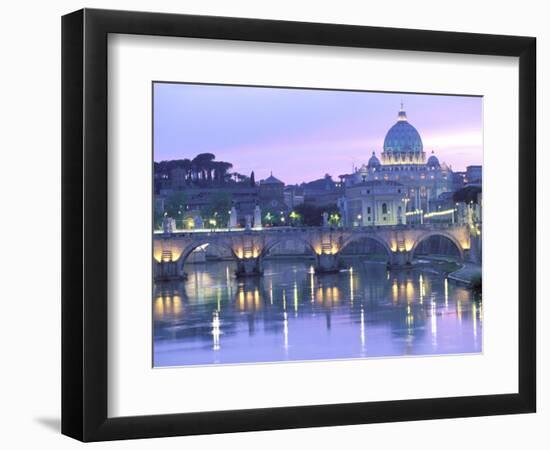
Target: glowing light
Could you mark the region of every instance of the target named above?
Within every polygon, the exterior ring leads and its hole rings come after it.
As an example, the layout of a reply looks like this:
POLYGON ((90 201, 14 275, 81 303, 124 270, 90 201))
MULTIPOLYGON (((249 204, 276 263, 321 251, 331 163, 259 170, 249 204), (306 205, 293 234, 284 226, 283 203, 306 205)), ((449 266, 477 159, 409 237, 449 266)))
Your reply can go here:
POLYGON ((455 210, 454 208, 452 209, 451 209, 440 211, 433 212, 424 214, 424 218, 428 218, 442 216, 452 214, 454 214, 455 210))
POLYGON ((396 303, 398 302, 399 295, 398 288, 398 284, 396 279, 394 279, 392 285, 392 294, 393 302, 396 303))
POLYGON ((433 340, 433 344, 436 345, 437 327, 437 325, 436 302, 432 302, 431 313, 431 329, 433 340))
POLYGON ((284 345, 284 349, 287 350, 288 348, 289 343, 288 340, 288 317, 286 311, 283 314, 283 327, 284 345))
POLYGON ((363 307, 361 305, 361 310, 360 321, 361 319, 360 326, 361 346, 362 351, 366 350, 365 349, 366 338, 365 337, 365 320, 363 307))
POLYGON ((181 315, 183 311, 181 297, 177 295, 174 295, 172 299, 173 312, 175 317, 177 317, 181 315))
POLYGON ((353 305, 354 299, 354 286, 353 271, 353 267, 350 267, 349 273, 350 275, 350 300, 352 305, 353 305))
POLYGON ((244 289, 241 285, 241 287, 239 287, 238 297, 239 301, 239 308, 241 311, 245 309, 245 298, 244 289))
POLYGON ((226 266, 226 281, 228 297, 229 299, 232 298, 232 292, 230 278, 229 266, 226 266))
POLYGON ((247 291, 246 294, 246 304, 247 308, 251 308, 254 304, 254 299, 253 294, 251 291, 247 291))
POLYGON ((475 302, 473 302, 472 305, 472 311, 473 327, 473 331, 474 339, 477 339, 477 308, 475 302))
POLYGON ((414 286, 412 280, 407 280, 405 287, 405 291, 406 297, 407 302, 410 303, 414 301, 414 292, 415 294, 414 286))
POLYGON ((313 266, 311 266, 309 271, 310 279, 310 289, 311 303, 314 303, 315 298, 314 289, 314 270, 313 266))
POLYGON ((173 257, 172 252, 171 250, 163 250, 162 253, 161 258, 162 262, 169 262, 173 261, 173 257))
POLYGON ((220 335, 221 333, 220 328, 220 324, 219 313, 215 310, 213 314, 212 326, 213 346, 213 350, 217 351, 218 350, 220 349, 220 335))
POLYGON ((335 303, 339 302, 340 298, 339 297, 340 291, 338 287, 339 286, 333 286, 331 290, 331 294, 332 298, 335 303))
POLYGON ((320 303, 324 303, 324 295, 323 290, 321 286, 319 286, 317 290, 317 301, 320 303))
POLYGON ((164 306, 162 297, 156 297, 154 308, 155 318, 160 319, 164 318, 164 306))
POLYGON ((409 332, 412 327, 414 322, 414 318, 410 305, 408 305, 407 308, 407 312, 406 323, 409 330, 409 332))
POLYGON ((419 279, 419 283, 420 299, 420 303, 423 304, 423 302, 425 294, 423 278, 422 274, 420 274, 419 279))

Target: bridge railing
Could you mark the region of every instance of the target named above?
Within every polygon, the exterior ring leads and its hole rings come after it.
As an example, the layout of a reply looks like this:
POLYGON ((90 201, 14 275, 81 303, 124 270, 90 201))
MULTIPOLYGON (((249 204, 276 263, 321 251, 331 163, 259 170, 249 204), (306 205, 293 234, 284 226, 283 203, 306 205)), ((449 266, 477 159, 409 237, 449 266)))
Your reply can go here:
POLYGON ((318 227, 298 226, 268 227, 256 228, 220 228, 206 229, 184 230, 178 230, 168 233, 156 230, 154 233, 155 237, 159 237, 176 236, 180 237, 193 236, 206 236, 251 233, 274 234, 286 234, 305 233, 314 231, 331 232, 342 232, 357 233, 389 231, 408 230, 414 229, 421 230, 439 230, 465 227, 467 225, 440 223, 427 223, 423 224, 383 225, 360 226, 350 227, 316 226, 318 227))

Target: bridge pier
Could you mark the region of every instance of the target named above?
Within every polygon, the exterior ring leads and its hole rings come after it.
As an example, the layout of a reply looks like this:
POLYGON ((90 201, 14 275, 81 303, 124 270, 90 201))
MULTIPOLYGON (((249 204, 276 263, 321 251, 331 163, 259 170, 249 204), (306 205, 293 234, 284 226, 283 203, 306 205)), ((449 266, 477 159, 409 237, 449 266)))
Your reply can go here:
POLYGON ((476 264, 481 264, 482 260, 482 248, 481 235, 470 235, 470 248, 463 251, 464 256, 464 260, 476 264))
POLYGON ((159 262, 155 261, 153 269, 154 274, 154 281, 163 281, 184 280, 187 278, 187 274, 183 271, 183 267, 181 268, 178 267, 178 263, 174 261, 163 261, 159 262))
POLYGON ((315 272, 320 273, 333 273, 339 271, 342 267, 342 262, 339 254, 326 254, 322 253, 316 255, 316 259, 315 272))
POLYGON ((237 277, 248 277, 261 276, 263 273, 263 268, 262 259, 259 255, 258 257, 240 258, 237 259, 237 269, 235 273, 237 277))
POLYGON ((388 263, 388 267, 392 269, 398 269, 410 267, 412 260, 412 252, 403 250, 405 251, 393 251, 391 255, 391 259, 388 263))

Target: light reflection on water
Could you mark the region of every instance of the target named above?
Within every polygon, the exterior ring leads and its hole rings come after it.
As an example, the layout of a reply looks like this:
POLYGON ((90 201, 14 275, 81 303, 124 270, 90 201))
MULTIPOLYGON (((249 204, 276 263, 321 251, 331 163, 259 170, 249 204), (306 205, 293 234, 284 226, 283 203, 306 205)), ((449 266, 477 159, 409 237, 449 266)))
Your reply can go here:
POLYGON ((445 277, 425 269, 388 271, 384 265, 352 259, 350 270, 328 275, 314 275, 310 260, 278 260, 265 262, 263 278, 236 279, 232 275, 235 268, 233 262, 212 262, 185 266, 189 278, 183 283, 156 283, 153 301, 154 338, 154 363, 155 367, 328 359, 481 352, 482 305, 468 289, 450 283, 445 277))

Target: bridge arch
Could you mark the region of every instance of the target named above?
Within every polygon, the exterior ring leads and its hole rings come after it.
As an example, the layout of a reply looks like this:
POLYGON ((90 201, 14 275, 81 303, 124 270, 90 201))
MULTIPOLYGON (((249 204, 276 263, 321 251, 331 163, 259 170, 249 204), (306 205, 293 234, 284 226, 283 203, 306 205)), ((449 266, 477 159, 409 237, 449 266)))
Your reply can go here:
POLYGON ((261 253, 262 257, 268 256, 271 250, 272 250, 279 245, 285 242, 291 241, 300 242, 304 244, 306 248, 311 254, 313 256, 317 255, 310 241, 303 237, 291 236, 293 237, 282 236, 273 239, 266 243, 261 253))
POLYGON ((231 245, 223 242, 216 239, 209 239, 205 238, 191 243, 184 247, 179 257, 176 261, 178 271, 183 273, 183 267, 187 259, 192 252, 198 248, 204 245, 210 245, 219 247, 228 250, 233 258, 237 260, 237 256, 234 251, 231 245))
POLYGON ((344 242, 340 249, 340 254, 347 247, 351 244, 363 240, 370 240, 375 242, 382 247, 386 254, 388 263, 391 263, 393 260, 393 254, 391 249, 388 243, 382 238, 369 233, 363 234, 355 234, 350 237, 346 240, 344 242))
POLYGON ((442 237, 450 241, 454 245, 458 252, 460 260, 463 261, 464 259, 464 251, 462 246, 460 242, 456 237, 449 233, 441 231, 431 231, 423 234, 418 237, 415 241, 410 251, 411 257, 411 261, 414 256, 416 250, 419 245, 420 244, 430 238, 436 236, 442 237))

